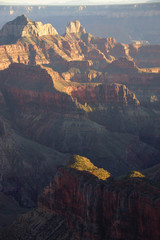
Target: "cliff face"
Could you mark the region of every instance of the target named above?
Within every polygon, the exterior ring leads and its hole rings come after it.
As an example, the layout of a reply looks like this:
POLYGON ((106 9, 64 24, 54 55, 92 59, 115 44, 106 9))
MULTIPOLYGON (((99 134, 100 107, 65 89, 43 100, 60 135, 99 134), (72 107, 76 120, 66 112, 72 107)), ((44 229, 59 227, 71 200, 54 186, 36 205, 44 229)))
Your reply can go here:
POLYGON ((67 94, 55 90, 53 80, 58 78, 57 74, 52 76, 53 78, 48 74, 46 70, 40 67, 36 67, 26 66, 22 64, 12 64, 8 70, 4 70, 0 75, 0 81, 3 86, 3 90, 6 99, 13 112, 16 108, 23 111, 40 111, 38 112, 44 111, 49 112, 54 110, 63 112, 70 111, 75 108, 75 106, 71 99, 67 94))
POLYGON ((77 239, 90 239, 95 240, 114 239, 142 239, 146 240, 151 239, 159 239, 160 235, 159 225, 160 217, 160 204, 159 197, 160 191, 144 182, 143 180, 136 178, 124 180, 118 182, 108 183, 99 180, 91 174, 84 172, 80 172, 74 169, 63 168, 58 171, 53 182, 45 189, 43 194, 39 197, 38 208, 46 210, 58 214, 65 217, 66 222, 76 233, 77 239))
POLYGON ((64 62, 77 61, 88 61, 92 62, 92 65, 95 70, 107 71, 108 64, 114 62, 108 70, 131 73, 129 71, 137 72, 135 66, 134 61, 138 67, 160 67, 159 56, 159 46, 153 46, 136 44, 130 45, 117 43, 115 39, 111 37, 103 38, 95 37, 87 33, 79 21, 70 22, 66 28, 66 34, 63 36, 58 35, 57 31, 49 24, 42 25, 42 23, 29 20, 26 16, 22 15, 14 20, 5 24, 0 33, 0 51, 1 57, 0 69, 5 69, 12 63, 23 63, 29 65, 47 64, 56 65, 58 62, 61 66, 61 70, 64 62), (118 60, 120 58, 129 59, 127 60, 118 60))
POLYGON ((74 102, 78 102, 81 104, 87 104, 96 107, 100 106, 105 106, 108 104, 118 105, 120 106, 133 105, 135 106, 140 104, 134 93, 130 92, 128 88, 124 85, 119 84, 115 84, 105 85, 101 84, 97 86, 95 84, 88 86, 84 86, 74 87, 76 86, 65 87, 65 80, 61 78, 59 74, 48 68, 26 66, 22 64, 12 64, 9 69, 5 70, 0 73, 0 82, 4 85, 3 89, 5 93, 6 98, 12 105, 12 107, 17 106, 24 110, 40 110, 52 111, 52 109, 60 111, 76 111, 76 108, 74 102), (59 91, 55 90, 56 87, 59 91), (63 92, 60 92, 61 88, 63 92))
POLYGON ((129 91, 129 89, 124 85, 116 84, 113 84, 109 85, 105 85, 77 87, 68 87, 66 90, 67 93, 72 96, 75 102, 76 100, 81 103, 85 104, 85 102, 94 106, 97 106, 101 104, 105 106, 107 104, 129 105, 127 104, 139 105, 139 102, 135 96, 135 94, 129 91))
POLYGON ((141 68, 146 67, 156 67, 160 65, 160 61, 159 57, 160 53, 160 47, 157 43, 157 45, 148 45, 134 44, 129 46, 129 52, 130 56, 134 59, 135 63, 141 68))
POLYGON ((46 24, 44 25, 40 22, 36 22, 30 21, 25 15, 21 15, 23 16, 18 17, 14 20, 5 24, 1 31, 0 32, 0 42, 1 44, 5 43, 6 40, 8 42, 6 43, 11 43, 21 37, 38 37, 46 35, 54 35, 58 34, 56 30, 53 28, 51 24, 46 24))
POLYGON ((66 34, 70 34, 75 33, 75 34, 80 33, 86 33, 85 29, 83 27, 80 23, 80 22, 76 20, 77 21, 71 22, 69 23, 66 28, 66 34))
POLYGON ((53 93, 47 92, 39 93, 35 91, 29 90, 21 89, 14 87, 6 87, 5 94, 8 101, 9 104, 10 102, 10 107, 15 107, 18 111, 18 107, 21 111, 35 111, 42 112, 40 111, 50 112, 54 111, 65 112, 69 111, 74 110, 75 106, 73 102, 71 100, 66 94, 57 92, 53 93))
MULTIPOLYGON (((8 108, 15 126, 24 134, 33 140, 52 148, 61 152, 84 155, 92 158, 96 164, 98 163, 106 168, 108 167, 114 175, 120 175, 131 169, 140 169, 152 166, 159 162, 158 151, 154 148, 142 142, 138 136, 139 132, 147 132, 149 128, 154 135, 153 129, 158 134, 158 125, 155 123, 151 113, 141 107, 137 98, 126 86, 119 84, 112 84, 108 85, 102 84, 85 84, 77 86, 68 86, 64 79, 56 72, 51 68, 32 66, 28 66, 21 64, 13 64, 7 69, 0 72, 0 79, 2 91, 2 102, 3 106, 8 108), (119 133, 111 133, 110 130, 119 133), (136 133, 136 136, 131 135, 136 133)), ((1 131, 3 135, 4 129, 3 124, 1 124, 1 131)))
POLYGON ((130 74, 134 74, 138 73, 138 69, 136 65, 133 61, 129 60, 128 59, 124 57, 123 59, 122 57, 117 60, 115 60, 106 68, 107 72, 112 73, 121 73, 130 74))

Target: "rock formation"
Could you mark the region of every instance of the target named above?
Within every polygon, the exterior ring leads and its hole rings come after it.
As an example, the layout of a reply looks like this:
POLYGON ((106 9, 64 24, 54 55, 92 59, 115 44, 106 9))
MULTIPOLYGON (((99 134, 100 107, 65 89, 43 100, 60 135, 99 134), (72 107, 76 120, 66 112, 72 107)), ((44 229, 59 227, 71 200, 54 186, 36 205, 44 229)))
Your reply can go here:
POLYGON ((2 57, 0 65, 0 70, 8 67, 10 63, 21 63, 34 65, 37 64, 57 64, 55 63, 63 64, 66 62, 84 60, 91 61, 96 71, 98 68, 104 71, 107 67, 108 63, 111 63, 116 60, 112 67, 117 67, 124 72, 129 66, 130 70, 134 65, 134 61, 138 67, 159 67, 159 57, 158 59, 159 46, 148 46, 133 44, 135 45, 128 45, 117 43, 116 42, 115 38, 110 37, 104 38, 95 37, 87 33, 80 23, 80 21, 70 22, 66 28, 66 34, 64 36, 59 36, 56 30, 49 24, 42 25, 42 23, 29 20, 24 14, 14 20, 4 25, 4 26, 0 32, 0 52, 2 57), (128 58, 129 62, 122 60, 122 58, 128 58), (150 54, 145 55, 144 51, 150 54), (154 53, 154 57, 149 53, 154 53), (119 57, 121 60, 116 62, 119 57), (12 44, 10 45, 4 45, 6 44, 12 44))
POLYGON ((38 37, 46 35, 54 35, 58 34, 56 30, 53 28, 51 24, 46 24, 44 25, 40 22, 36 22, 30 21, 25 15, 21 15, 23 16, 18 17, 14 20, 5 24, 1 31, 0 32, 0 42, 1 44, 5 43, 6 40, 8 42, 6 43, 11 43, 18 39, 22 37, 38 37))
POLYGON ((151 45, 135 44, 129 46, 129 54, 134 60, 137 65, 141 68, 147 67, 149 68, 154 67, 152 68, 159 66, 160 64, 159 53, 160 55, 160 48, 159 44, 155 45, 151 45))
POLYGON ((74 104, 71 99, 67 94, 57 91, 54 87, 52 78, 47 72, 46 70, 39 67, 35 68, 21 64, 12 64, 6 72, 6 70, 0 74, 0 81, 4 83, 3 92, 4 90, 7 101, 11 104, 12 112, 15 106, 19 108, 24 111, 30 111, 31 109, 39 112, 43 110, 52 111, 52 109, 63 112, 75 109, 74 108, 74 104), (5 81, 4 79, 9 79, 5 81))
POLYGON ((78 34, 82 33, 86 33, 85 29, 80 23, 77 19, 76 21, 72 22, 69 23, 66 28, 66 34, 70 34, 74 33, 77 34, 78 32, 78 34))
POLYGON ((38 207, 42 209, 64 217, 67 224, 76 233, 77 239, 81 240, 84 239, 102 240, 107 239, 115 240, 122 239, 142 239, 146 240, 151 239, 158 239, 160 235, 159 223, 160 219, 160 203, 159 198, 160 190, 146 183, 140 176, 142 175, 130 175, 130 178, 113 182, 100 181, 99 179, 86 171, 80 171, 74 168, 60 168, 51 184, 47 187, 45 189, 43 193, 39 198, 38 207))
MULTIPOLYGON (((7 107, 17 128, 29 138, 40 143, 64 153, 78 154, 92 157, 93 161, 97 164, 99 160, 99 152, 101 152, 100 161, 105 168, 109 168, 114 175, 119 175, 124 173, 129 170, 140 169, 150 167, 159 162, 158 159, 158 152, 155 148, 142 143, 138 136, 133 136, 132 134, 138 133, 144 129, 144 133, 152 120, 150 113, 146 110, 142 109, 135 95, 125 86, 120 84, 100 85, 85 85, 77 87, 73 86, 68 87, 62 85, 66 83, 60 76, 60 75, 51 69, 47 68, 28 66, 21 64, 13 64, 6 70, 0 72, 0 80, 7 107), (119 132, 118 134, 110 133, 110 130, 119 132), (116 151, 121 152, 117 157, 116 151), (144 117, 144 121, 140 120, 144 117), (127 131, 130 134, 126 135, 127 131)), ((6 129, 2 126, 2 132, 6 129)), ((153 128, 156 128, 156 123, 153 128)))
POLYGON ((113 62, 108 65, 107 69, 106 69, 108 73, 117 73, 134 74, 138 73, 138 68, 134 62, 130 60, 126 59, 128 58, 122 57, 124 58, 119 58, 118 60, 114 60, 113 62))
MULTIPOLYGON (((160 99, 159 46, 145 46, 140 44, 128 45, 116 42, 115 38, 109 37, 105 38, 95 37, 85 31, 78 20, 69 24, 66 29, 66 35, 59 36, 52 26, 30 21, 26 16, 21 16, 5 25, 0 33, 0 70, 0 150, 1 154, 0 165, 0 189, 5 196, 10 195, 23 206, 30 207, 36 206, 37 196, 50 181, 59 166, 63 167, 71 154, 82 155, 87 164, 83 170, 84 160, 75 170, 75 164, 71 163, 70 167, 60 169, 55 178, 55 182, 45 189, 39 200, 39 207, 63 216, 57 218, 54 214, 55 222, 51 217, 40 211, 31 213, 28 217, 21 218, 16 229, 20 232, 20 225, 29 220, 33 235, 39 234, 40 239, 44 239, 43 234, 50 239, 48 232, 51 228, 45 228, 43 223, 49 224, 48 217, 56 230, 53 239, 62 239, 60 232, 64 226, 64 239, 137 239, 159 239, 159 232, 157 222, 159 218, 159 191, 152 186, 148 185, 146 178, 139 179, 140 174, 135 171, 143 171, 153 182, 159 180, 160 153, 159 149, 160 129, 159 121, 160 117, 160 99), (37 228, 33 230, 36 220, 43 215, 42 224, 38 223, 37 228), (130 170, 135 172, 124 179, 121 175, 126 175, 130 170), (119 181, 111 181, 110 175, 122 180, 119 181), (69 230, 73 228, 75 222, 76 236, 69 230), (103 180, 108 179, 106 183, 98 178, 102 175, 103 180), (57 225, 57 221, 61 221, 62 225, 57 225), (90 158, 94 164, 85 159, 90 158), (35 218, 32 223, 32 214, 35 218)), ((25 230, 26 239, 29 239, 27 234, 28 230, 25 230)), ((18 232, 19 239, 24 239, 18 232)))
POLYGON ((129 105, 127 104, 135 105, 135 106, 140 104, 134 93, 130 92, 128 88, 124 85, 118 84, 112 84, 108 85, 89 86, 73 87, 67 87, 66 91, 74 100, 79 102, 83 104, 88 104, 92 106, 99 106, 97 105, 105 106, 108 104, 129 105))
POLYGON ((41 21, 45 21, 49 22, 59 30, 60 34, 64 34, 64 26, 66 23, 66 19, 67 21, 74 20, 76 16, 77 18, 85 27, 92 35, 104 37, 109 36, 115 36, 117 42, 126 43, 155 44, 159 44, 160 35, 159 30, 160 13, 159 6, 159 2, 155 3, 150 1, 144 5, 138 4, 134 4, 118 5, 113 6, 108 4, 105 8, 104 5, 98 5, 95 7, 87 5, 81 6, 71 6, 65 5, 57 7, 58 6, 45 6, 47 5, 39 6, 8 6, 1 6, 0 11, 0 16, 3 16, 0 23, 0 27, 9 20, 11 20, 15 17, 24 13, 32 19, 38 19, 41 21))

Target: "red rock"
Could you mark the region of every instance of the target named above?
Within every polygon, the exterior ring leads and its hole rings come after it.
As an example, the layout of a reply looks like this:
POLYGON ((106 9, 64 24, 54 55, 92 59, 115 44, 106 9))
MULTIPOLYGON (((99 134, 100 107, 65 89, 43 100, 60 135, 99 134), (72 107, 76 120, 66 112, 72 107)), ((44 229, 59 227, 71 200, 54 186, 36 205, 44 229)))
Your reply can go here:
POLYGON ((12 64, 9 69, 0 72, 0 80, 2 84, 3 82, 5 94, 7 97, 8 104, 15 108, 19 107, 22 111, 26 110, 47 111, 51 111, 56 108, 58 111, 66 111, 70 109, 74 109, 74 104, 69 96, 65 93, 59 92, 54 88, 53 80, 60 78, 59 74, 53 71, 51 72, 52 78, 46 70, 40 67, 26 66, 22 64, 12 64))
POLYGON ((115 47, 116 43, 116 42, 115 38, 110 37, 106 38, 104 38, 92 37, 91 43, 95 45, 93 46, 95 46, 103 53, 107 56, 111 49, 115 47))
POLYGON ((120 104, 125 105, 130 104, 139 105, 139 101, 135 97, 134 93, 130 92, 128 88, 124 85, 116 84, 113 84, 109 85, 88 86, 74 87, 67 87, 66 89, 66 93, 70 95, 71 95, 74 100, 84 104, 85 103, 97 106, 100 104, 120 104))
POLYGON ((38 205, 39 208, 64 216, 69 227, 71 227, 76 233, 78 239, 80 240, 88 238, 94 240, 117 239, 145 239, 143 240, 153 239, 158 240, 160 237, 159 221, 160 223, 160 201, 159 199, 160 193, 159 189, 149 185, 141 179, 128 179, 117 182, 109 183, 99 180, 91 174, 67 168, 63 168, 58 171, 54 179, 54 182, 47 187, 39 198, 38 205))
POLYGON ((77 20, 73 22, 71 22, 69 23, 66 28, 66 34, 75 34, 82 33, 86 33, 85 29, 84 29, 78 20, 77 20))

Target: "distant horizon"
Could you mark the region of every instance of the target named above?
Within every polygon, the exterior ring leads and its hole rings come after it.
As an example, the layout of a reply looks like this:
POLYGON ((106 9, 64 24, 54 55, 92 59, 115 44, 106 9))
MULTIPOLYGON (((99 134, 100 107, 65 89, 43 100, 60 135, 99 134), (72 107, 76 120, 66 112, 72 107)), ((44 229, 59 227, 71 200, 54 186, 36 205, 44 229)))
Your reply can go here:
POLYGON ((7 0, 5 1, 0 1, 0 5, 16 5, 29 6, 27 5, 33 6, 42 5, 63 6, 74 6, 89 5, 87 6, 96 5, 121 5, 126 4, 124 5, 136 4, 158 2, 160 2, 160 0, 129 0, 112 0, 108 1, 104 0, 99 1, 95 0, 81 0, 83 1, 77 0, 59 0, 57 5, 57 1, 53 0, 15 0, 11 1, 7 0))

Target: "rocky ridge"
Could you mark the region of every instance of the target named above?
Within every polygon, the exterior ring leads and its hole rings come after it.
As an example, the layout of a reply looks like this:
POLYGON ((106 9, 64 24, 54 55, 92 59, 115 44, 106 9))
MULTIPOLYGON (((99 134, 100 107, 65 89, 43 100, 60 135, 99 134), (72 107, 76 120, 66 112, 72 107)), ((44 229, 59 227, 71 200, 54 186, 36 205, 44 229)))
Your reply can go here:
POLYGON ((54 179, 39 198, 38 207, 42 209, 64 217, 68 226, 76 232, 77 239, 90 239, 94 240, 115 239, 158 239, 160 235, 159 224, 158 225, 160 214, 160 203, 159 198, 160 190, 152 186, 151 186, 140 177, 133 176, 127 179, 114 182, 109 182, 101 181, 90 173, 79 171, 77 169, 69 168, 60 168, 54 179))
POLYGON ((86 33, 85 29, 80 23, 77 19, 76 21, 72 22, 71 22, 67 25, 66 29, 65 33, 66 31, 66 34, 70 34, 75 33, 75 34, 80 33, 81 34, 82 33, 86 33))
POLYGON ((99 105, 104 106, 112 104, 125 105, 131 104, 132 105, 139 105, 140 103, 136 97, 134 93, 130 92, 128 88, 124 85, 118 84, 112 84, 108 85, 89 86, 75 87, 70 87, 66 88, 66 93, 67 93, 71 96, 74 101, 77 101, 83 104, 87 103, 91 106, 95 107, 99 105))
POLYGON ((22 37, 38 37, 46 35, 54 35, 58 34, 56 30, 53 28, 51 24, 46 24, 44 25, 40 22, 34 22, 30 20, 24 15, 18 17, 14 20, 4 25, 0 32, 0 44, 5 43, 6 40, 8 42, 6 43, 11 43, 18 39, 22 37))
POLYGON ((97 240, 103 240, 108 239, 112 240, 127 239, 158 239, 160 235, 159 224, 159 217, 160 205, 159 196, 160 192, 159 189, 150 184, 142 173, 135 171, 118 180, 113 180, 107 171, 99 169, 90 162, 89 159, 79 156, 72 156, 68 163, 67 167, 58 170, 54 178, 39 197, 38 202, 38 209, 32 211, 19 217, 14 223, 5 230, 0 232, 0 236, 7 239, 28 239, 33 240, 37 235, 39 239, 69 239, 84 240, 88 239, 97 240), (103 178, 107 173, 107 179, 103 178))
POLYGON ((60 34, 63 34, 67 22, 75 20, 75 14, 76 12, 76 17, 88 30, 92 35, 97 36, 103 37, 110 36, 115 36, 118 42, 125 43, 131 43, 136 42, 142 43, 159 44, 160 35, 159 31, 160 7, 160 3, 155 3, 135 4, 117 5, 113 6, 109 4, 107 7, 101 6, 63 6, 59 7, 55 6, 13 6, 2 6, 1 4, 0 11, 2 17, 0 27, 9 20, 11 20, 17 16, 20 16, 21 14, 25 14, 31 19, 38 19, 41 21, 50 22, 55 28, 59 30, 60 34))
MULTIPOLYGON (((110 37, 104 38, 95 37, 85 31, 84 27, 78 22, 80 21, 70 22, 66 28, 66 34, 63 36, 58 35, 57 31, 49 24, 42 25, 42 23, 29 20, 26 16, 22 15, 4 26, 0 32, 0 51, 3 58, 1 59, 0 70, 8 67, 10 63, 14 63, 16 62, 28 64, 54 64, 60 61, 60 64, 67 62, 79 60, 85 60, 90 61, 95 68, 99 67, 104 70, 108 64, 119 58, 126 58, 130 61, 134 61, 138 67, 159 67, 159 46, 150 46, 139 44, 135 44, 129 45, 117 43, 116 42, 115 38, 110 37), (6 44, 12 44, 10 45, 2 46, 6 44), (97 64, 99 60, 101 64, 97 64), (152 54, 146 54, 146 52, 150 53, 152 54)), ((126 62, 126 69, 131 67, 131 62, 126 62)), ((122 65, 125 65, 124 60, 122 65)), ((119 66, 121 69, 120 63, 119 66)))

